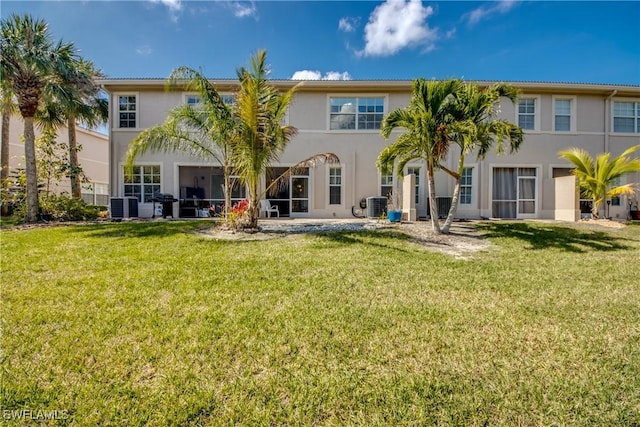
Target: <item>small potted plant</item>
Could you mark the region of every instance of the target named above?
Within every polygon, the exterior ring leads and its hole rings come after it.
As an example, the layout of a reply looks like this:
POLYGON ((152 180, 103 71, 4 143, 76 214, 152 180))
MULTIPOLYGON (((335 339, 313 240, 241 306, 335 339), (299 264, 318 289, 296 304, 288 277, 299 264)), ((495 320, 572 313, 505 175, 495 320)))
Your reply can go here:
POLYGON ((397 195, 395 192, 391 192, 387 197, 388 200, 387 205, 387 215, 390 222, 401 222, 402 215, 402 211, 399 207, 399 204, 397 195))

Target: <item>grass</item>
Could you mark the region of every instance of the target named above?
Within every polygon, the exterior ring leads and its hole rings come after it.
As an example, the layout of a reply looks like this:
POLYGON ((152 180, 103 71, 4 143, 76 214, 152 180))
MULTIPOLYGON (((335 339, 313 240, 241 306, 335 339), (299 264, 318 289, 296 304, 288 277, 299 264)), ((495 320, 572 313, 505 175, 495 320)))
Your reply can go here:
MULTIPOLYGON (((640 425, 640 225, 610 231, 541 223, 480 223, 493 246, 467 261, 424 250, 399 234, 372 232, 303 235, 264 241, 220 241, 203 239, 192 232, 201 222, 129 223, 2 231, 1 410, 8 411, 62 411, 55 425, 412 425, 640 425)), ((22 420, 3 411, 4 419, 19 424, 22 420)))

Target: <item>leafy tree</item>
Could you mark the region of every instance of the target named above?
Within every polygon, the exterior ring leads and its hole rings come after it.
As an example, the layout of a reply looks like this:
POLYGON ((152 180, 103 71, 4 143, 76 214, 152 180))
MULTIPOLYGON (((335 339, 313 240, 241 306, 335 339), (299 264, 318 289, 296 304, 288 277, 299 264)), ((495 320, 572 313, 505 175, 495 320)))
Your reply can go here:
POLYGON ((412 89, 412 95, 408 106, 391 112, 383 121, 381 132, 384 138, 388 138, 393 130, 401 127, 407 131, 399 135, 395 142, 386 147, 379 155, 377 161, 377 167, 384 173, 390 173, 397 161, 398 172, 401 173, 408 162, 415 159, 423 159, 427 165, 427 179, 429 190, 430 214, 433 232, 440 234, 441 230, 439 225, 435 192, 434 171, 440 166, 440 161, 446 157, 449 147, 448 125, 452 123, 453 117, 451 111, 456 94, 462 90, 464 84, 461 80, 453 79, 444 81, 426 80, 421 78, 414 81, 412 89))
POLYGON ((560 157, 568 161, 574 165, 573 173, 578 178, 582 192, 588 197, 593 199, 592 214, 593 219, 599 218, 600 207, 607 198, 623 195, 634 195, 633 184, 613 186, 614 181, 626 174, 640 171, 640 158, 633 158, 629 157, 640 148, 640 144, 627 149, 618 156, 611 158, 611 153, 602 153, 593 158, 585 149, 574 147, 569 148, 558 153, 560 157))
POLYGON ((45 92, 55 86, 63 83, 60 77, 67 74, 77 60, 72 43, 54 42, 45 22, 26 15, 13 15, 1 22, 0 52, 0 77, 15 95, 24 123, 27 206, 26 218, 27 222, 35 222, 38 218, 38 180, 35 150, 35 140, 33 120, 45 92))
POLYGON ((463 169, 466 155, 477 150, 477 159, 484 159, 494 143, 499 154, 505 151, 504 141, 508 143, 510 152, 517 151, 523 141, 523 132, 520 127, 508 121, 497 118, 500 98, 505 97, 515 103, 518 95, 517 89, 512 86, 504 84, 496 84, 484 89, 479 88, 476 84, 467 83, 457 92, 451 109, 452 121, 447 127, 446 133, 450 141, 458 145, 460 149, 457 171, 452 171, 441 165, 439 167, 454 178, 455 183, 451 206, 447 217, 442 227, 442 233, 448 233, 458 207, 463 169))

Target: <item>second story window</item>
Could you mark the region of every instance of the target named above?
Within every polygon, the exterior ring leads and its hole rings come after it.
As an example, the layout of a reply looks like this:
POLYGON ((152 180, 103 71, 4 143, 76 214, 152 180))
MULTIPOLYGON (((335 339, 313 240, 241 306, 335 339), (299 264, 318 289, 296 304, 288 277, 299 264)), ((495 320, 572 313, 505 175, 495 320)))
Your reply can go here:
POLYGON ((613 131, 617 133, 640 133, 640 102, 624 102, 614 101, 613 106, 613 131))
POLYGON ((524 98, 519 100, 518 105, 518 125, 524 130, 536 130, 536 98, 524 98))
POLYGON ((572 127, 572 99, 568 98, 554 98, 554 130, 557 132, 569 132, 573 130, 572 127))
POLYGON ((380 129, 384 114, 384 97, 330 97, 330 130, 376 130, 380 129))
POLYGON ((185 96, 185 101, 188 105, 195 106, 199 105, 201 101, 201 99, 199 95, 198 95, 189 94, 185 96))
POLYGON ((136 128, 136 124, 137 104, 135 95, 122 95, 118 97, 118 128, 136 128))

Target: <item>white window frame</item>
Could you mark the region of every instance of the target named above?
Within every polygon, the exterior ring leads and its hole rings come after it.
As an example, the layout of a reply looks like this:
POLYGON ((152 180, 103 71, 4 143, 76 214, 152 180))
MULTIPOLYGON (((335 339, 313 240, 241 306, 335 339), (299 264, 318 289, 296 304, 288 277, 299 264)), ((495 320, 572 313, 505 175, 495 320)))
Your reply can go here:
MULTIPOLYGON (((611 128, 610 132, 617 135, 638 135, 640 132, 640 98, 630 98, 628 99, 614 98, 611 103, 611 128), (633 117, 634 121, 634 132, 623 132, 615 130, 615 103, 630 103, 634 104, 634 108, 635 114, 633 117)), ((617 116, 620 117, 628 118, 630 117, 624 116, 617 116)))
POLYGON ((463 176, 460 177, 460 186, 459 205, 465 207, 472 206, 474 202, 474 191, 475 171, 476 167, 468 165, 464 167, 463 172, 463 176), (462 188, 469 188, 470 199, 468 203, 463 202, 462 197, 462 188), (470 173, 471 184, 464 184, 462 180, 464 176, 464 171, 469 169, 470 173))
POLYGON ((423 197, 421 196, 421 192, 422 188, 421 181, 424 177, 422 175, 426 173, 426 168, 421 165, 409 165, 406 167, 406 171, 405 175, 411 174, 410 170, 418 169, 419 173, 416 176, 415 191, 416 189, 415 204, 417 208, 421 204, 423 197))
MULTIPOLYGON (((542 201, 540 199, 541 194, 542 172, 542 165, 538 164, 522 164, 518 163, 514 164, 509 163, 501 164, 490 163, 489 166, 490 173, 489 180, 489 198, 491 217, 493 214, 493 202, 501 200, 494 200, 493 189, 494 173, 494 169, 498 168, 519 169, 535 169, 536 173, 535 178, 534 176, 535 182, 534 209, 534 213, 528 214, 518 214, 518 206, 516 206, 516 219, 534 219, 538 217, 542 201)), ((528 176, 519 176, 518 174, 516 181, 516 185, 520 185, 517 181, 521 179, 533 179, 528 176)), ((532 201, 529 199, 520 199, 518 194, 515 200, 516 204, 521 201, 532 201)), ((519 188, 517 190, 519 193, 519 188)))
POLYGON ((329 165, 327 168, 327 185, 328 183, 327 204, 329 206, 340 206, 344 205, 344 167, 341 165, 329 165), (340 195, 340 203, 331 203, 331 187, 339 187, 340 195), (332 183, 332 178, 336 177, 332 174, 332 170, 336 169, 340 171, 340 174, 337 176, 341 179, 339 184, 332 183))
POLYGON ((515 105, 515 124, 519 126, 520 125, 519 116, 520 118, 519 107, 520 101, 531 99, 534 100, 534 121, 534 129, 523 129, 523 131, 528 132, 540 132, 540 115, 541 101, 541 97, 536 95, 522 95, 518 100, 515 105))
POLYGON ((138 130, 140 125, 140 98, 138 92, 119 92, 114 94, 113 102, 114 106, 114 117, 115 119, 113 125, 115 130, 138 130), (135 96, 135 111, 133 111, 135 114, 135 127, 120 127, 120 97, 130 97, 135 96))
POLYGON ((396 178, 394 173, 390 172, 389 174, 385 174, 379 173, 379 177, 378 179, 379 185, 378 190, 379 188, 379 195, 387 198, 387 194, 386 194, 382 191, 382 187, 389 187, 392 194, 395 190, 396 178), (386 180, 390 177, 391 178, 391 182, 389 184, 386 180))
POLYGON ((359 101, 361 99, 369 99, 373 98, 378 99, 382 99, 383 103, 382 120, 388 113, 388 94, 364 93, 353 94, 351 93, 336 93, 327 95, 327 104, 326 129, 330 132, 334 132, 365 133, 379 133, 381 128, 375 129, 358 129, 358 119, 359 111, 358 113, 359 101), (331 100, 335 98, 353 98, 356 100, 355 113, 354 111, 355 119, 355 129, 331 129, 331 100))
POLYGON ((577 129, 576 125, 576 121, 577 113, 576 115, 577 105, 577 97, 573 96, 557 96, 553 95, 552 98, 552 110, 553 124, 552 131, 556 133, 575 133, 577 129), (556 110, 556 101, 570 101, 569 130, 556 130, 556 121, 557 117, 556 110))
MULTIPOLYGON (((163 164, 156 162, 137 162, 132 166, 136 167, 153 166, 159 166, 160 172, 159 170, 160 181, 159 185, 160 189, 159 192, 163 194, 163 164)), ((127 197, 125 191, 125 185, 131 185, 125 182, 125 168, 124 164, 120 164, 120 171, 121 179, 120 177, 121 185, 121 193, 123 197, 127 197)), ((144 184, 142 181, 139 185, 141 186, 141 200, 139 201, 140 205, 144 204, 149 205, 153 202, 144 202, 144 184)))
POLYGON ((194 106, 201 104, 201 97, 198 93, 194 92, 187 92, 183 94, 183 100, 184 104, 188 104, 194 106), (196 103, 191 103, 191 104, 188 102, 190 97, 196 97, 200 100, 196 103))

